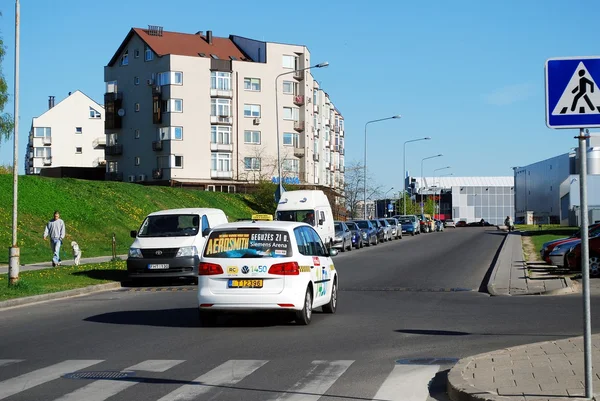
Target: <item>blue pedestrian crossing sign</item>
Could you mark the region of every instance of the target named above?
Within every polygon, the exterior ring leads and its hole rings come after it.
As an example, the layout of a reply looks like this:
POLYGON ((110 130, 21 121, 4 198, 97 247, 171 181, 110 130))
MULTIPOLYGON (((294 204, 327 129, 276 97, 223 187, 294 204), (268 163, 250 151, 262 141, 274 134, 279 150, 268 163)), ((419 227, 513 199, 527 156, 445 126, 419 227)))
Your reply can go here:
POLYGON ((579 57, 577 58, 556 58, 547 60, 545 69, 546 81, 546 123, 549 128, 559 129, 576 128, 600 128, 600 89, 596 83, 600 83, 600 57, 579 57))

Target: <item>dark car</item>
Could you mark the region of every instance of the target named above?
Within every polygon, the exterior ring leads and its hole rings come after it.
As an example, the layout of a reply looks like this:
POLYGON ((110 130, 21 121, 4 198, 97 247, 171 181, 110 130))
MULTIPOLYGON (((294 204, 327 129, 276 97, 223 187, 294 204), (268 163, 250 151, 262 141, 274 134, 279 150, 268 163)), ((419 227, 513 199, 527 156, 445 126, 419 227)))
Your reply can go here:
POLYGON ((358 249, 362 248, 367 241, 367 233, 360 228, 355 222, 351 221, 347 221, 346 224, 351 232, 352 236, 352 244, 354 248, 358 249))
POLYGON ((365 241, 365 246, 369 246, 372 244, 376 246, 378 242, 377 229, 370 220, 355 220, 354 223, 362 230, 366 233, 367 237, 365 241))
POLYGON ((386 240, 386 235, 385 228, 382 223, 378 220, 371 220, 371 222, 374 226, 376 229, 377 234, 377 238, 379 242, 385 242, 386 240))

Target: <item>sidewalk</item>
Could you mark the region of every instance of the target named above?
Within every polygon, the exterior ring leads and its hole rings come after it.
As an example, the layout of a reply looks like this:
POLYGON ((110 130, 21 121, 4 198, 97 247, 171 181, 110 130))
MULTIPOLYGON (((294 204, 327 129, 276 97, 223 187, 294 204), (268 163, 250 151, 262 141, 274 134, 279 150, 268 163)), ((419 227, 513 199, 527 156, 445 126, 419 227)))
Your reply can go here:
POLYGON ((528 271, 528 266, 524 259, 521 240, 521 234, 518 232, 512 232, 507 234, 500 251, 488 283, 488 291, 490 295, 495 296, 524 295, 552 295, 576 293, 580 291, 580 287, 573 281, 567 277, 557 276, 551 276, 534 273, 530 275, 528 271))
MULTIPOLYGON (((543 342, 499 350, 462 359, 449 371, 447 388, 450 399, 454 401, 475 400, 517 400, 521 401, 558 400, 584 400, 584 369, 583 336, 563 340, 543 342)), ((600 365, 600 334, 592 335, 592 358, 593 366, 600 365)), ((596 394, 600 394, 600 380, 597 374, 593 374, 593 388, 596 394)))
MULTIPOLYGON (((38 270, 52 268, 52 261, 37 263, 25 265, 20 265, 20 272, 34 270, 38 270)), ((105 262, 109 262, 112 258, 112 256, 102 256, 98 257, 82 258, 79 264, 101 263, 105 262)), ((72 259, 61 261, 61 266, 70 266, 74 265, 74 261, 72 259)), ((8 274, 8 265, 0 265, 0 274, 8 274)), ((116 256, 124 261, 129 255, 125 254, 116 256)))

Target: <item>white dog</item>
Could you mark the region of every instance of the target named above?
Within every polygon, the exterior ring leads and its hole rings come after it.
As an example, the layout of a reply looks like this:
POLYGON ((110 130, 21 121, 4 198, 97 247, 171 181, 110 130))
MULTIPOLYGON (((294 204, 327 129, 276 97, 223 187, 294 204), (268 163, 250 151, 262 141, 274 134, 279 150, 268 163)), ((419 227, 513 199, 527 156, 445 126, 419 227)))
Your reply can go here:
POLYGON ((74 258, 74 262, 77 267, 80 263, 81 255, 82 253, 77 242, 73 241, 72 240, 71 245, 72 249, 74 258))

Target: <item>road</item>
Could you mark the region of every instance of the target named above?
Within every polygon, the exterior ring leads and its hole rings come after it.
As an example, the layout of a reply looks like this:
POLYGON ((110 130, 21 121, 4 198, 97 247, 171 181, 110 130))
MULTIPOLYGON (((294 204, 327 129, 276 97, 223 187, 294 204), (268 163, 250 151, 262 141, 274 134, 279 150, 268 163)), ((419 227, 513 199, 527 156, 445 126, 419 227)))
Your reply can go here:
MULTIPOLYGON (((575 295, 548 297, 492 297, 481 291, 494 257, 504 237, 493 228, 458 228, 404 239, 338 255, 334 260, 340 276, 339 310, 334 316, 316 313, 310 326, 299 327, 276 315, 249 315, 225 317, 217 327, 197 328, 196 295, 192 286, 166 287, 161 291, 126 289, 1 311, 2 340, 0 346, 0 400, 135 400, 329 400, 444 400, 444 376, 455 359, 508 346, 580 335, 582 326, 581 299, 575 295)), ((598 309, 593 308, 593 332, 599 331, 598 309)))

